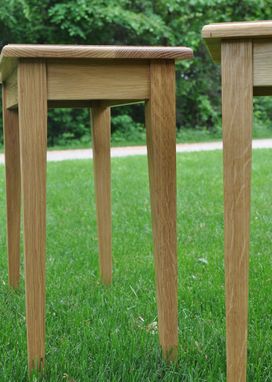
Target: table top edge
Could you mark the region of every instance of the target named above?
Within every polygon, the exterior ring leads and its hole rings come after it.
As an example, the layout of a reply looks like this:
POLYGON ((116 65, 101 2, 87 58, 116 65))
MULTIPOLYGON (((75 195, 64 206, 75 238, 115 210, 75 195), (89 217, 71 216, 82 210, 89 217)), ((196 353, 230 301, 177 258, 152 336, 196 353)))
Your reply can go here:
POLYGON ((117 46, 73 45, 54 45, 8 44, 3 47, 1 54, 1 61, 6 57, 12 58, 77 58, 116 59, 169 59, 180 60, 193 58, 193 52, 191 48, 183 47, 144 46, 117 46))
POLYGON ((250 21, 234 22, 218 23, 214 23, 206 25, 202 28, 202 38, 207 40, 211 39, 232 38, 239 38, 266 37, 272 36, 272 20, 265 20, 263 21, 250 21))

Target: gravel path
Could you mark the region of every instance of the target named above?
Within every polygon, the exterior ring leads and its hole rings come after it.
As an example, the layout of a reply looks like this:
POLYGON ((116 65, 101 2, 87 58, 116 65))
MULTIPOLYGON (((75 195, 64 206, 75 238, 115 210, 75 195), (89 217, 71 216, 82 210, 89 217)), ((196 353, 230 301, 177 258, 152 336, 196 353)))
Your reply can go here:
MULTIPOLYGON (((86 159, 93 158, 92 149, 77 149, 74 150, 47 151, 47 157, 48 161, 61 161, 65 160, 86 159)), ((206 143, 197 143, 177 144, 177 153, 220 150, 222 150, 222 142, 208 142, 206 143)), ((146 146, 132 146, 130 147, 115 147, 111 148, 111 157, 123 157, 141 155, 146 155, 146 146)), ((264 148, 272 148, 272 139, 259 139, 257 140, 253 140, 253 149, 264 148)), ((0 154, 0 164, 4 164, 4 154, 0 154)))

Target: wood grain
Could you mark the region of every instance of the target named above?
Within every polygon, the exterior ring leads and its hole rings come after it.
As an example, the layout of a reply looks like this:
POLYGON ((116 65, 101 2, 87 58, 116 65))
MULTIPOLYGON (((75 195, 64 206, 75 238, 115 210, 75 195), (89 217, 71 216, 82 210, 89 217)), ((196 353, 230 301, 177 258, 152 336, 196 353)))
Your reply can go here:
POLYGON ((3 111, 4 133, 5 159, 6 185, 7 220, 7 239, 8 261, 8 265, 9 285, 14 288, 18 288, 20 279, 20 212, 21 200, 20 157, 18 112, 7 109, 7 101, 8 95, 6 86, 3 86, 3 111))
POLYGON ((159 46, 155 47, 145 46, 113 46, 91 45, 38 45, 16 44, 7 44, 3 49, 1 54, 0 67, 3 60, 4 62, 6 57, 55 58, 86 58, 109 59, 174 59, 179 60, 192 58, 193 54, 191 49, 186 47, 165 47, 159 46))
POLYGON ((100 267, 100 276, 103 283, 109 285, 112 280, 112 239, 111 216, 111 168, 110 145, 111 128, 110 121, 110 108, 104 106, 99 103, 93 105, 91 113, 92 117, 93 156, 94 164, 95 191, 96 197, 97 224, 98 230, 99 253, 100 267))
POLYGON ((176 221, 176 149, 175 142, 176 136, 175 103, 175 67, 174 62, 158 61, 153 61, 150 66, 151 84, 150 100, 146 102, 146 119, 147 141, 152 220, 157 293, 159 335, 164 357, 168 359, 175 359, 177 353, 178 335, 177 306, 177 256, 176 221))
POLYGON ((236 22, 216 23, 207 25, 203 27, 202 32, 202 37, 207 39, 212 38, 234 38, 261 37, 265 36, 272 37, 272 20, 267 21, 236 22))
POLYGON ((22 184, 24 221, 24 240, 26 307, 27 341, 28 347, 28 359, 29 369, 40 368, 44 365, 45 347, 45 257, 46 235, 46 160, 47 138, 47 110, 46 65, 42 62, 30 60, 26 62, 21 62, 18 68, 19 116, 22 184))
POLYGON ((253 40, 272 37, 272 20, 268 21, 241 22, 234 22, 213 24, 205 25, 202 30, 202 37, 206 44, 212 59, 216 63, 220 63, 221 57, 221 42, 225 39, 236 39, 247 38, 253 40))
POLYGON ((272 87, 272 42, 268 40, 265 41, 263 40, 253 42, 253 66, 254 72, 253 77, 254 87, 272 87))
POLYGON ((48 62, 47 66, 48 72, 48 97, 49 101, 56 100, 102 100, 147 99, 149 96, 149 67, 148 62, 138 61, 140 62, 114 61, 100 61, 94 60, 94 62, 89 60, 74 62, 69 61, 66 63, 62 60, 57 62, 48 62))
POLYGON ((250 193, 252 138, 253 90, 252 42, 244 40, 228 40, 222 42, 222 100, 224 171, 225 248, 225 275, 226 297, 226 324, 227 346, 227 378, 228 382, 246 381, 247 346, 248 300, 248 274, 249 252, 250 218, 250 193))

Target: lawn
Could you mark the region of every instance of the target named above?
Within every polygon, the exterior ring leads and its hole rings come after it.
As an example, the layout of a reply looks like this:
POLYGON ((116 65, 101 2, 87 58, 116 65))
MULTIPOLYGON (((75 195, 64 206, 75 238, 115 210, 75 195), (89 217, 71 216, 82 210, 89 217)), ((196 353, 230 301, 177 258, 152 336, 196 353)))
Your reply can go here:
MULTIPOLYGON (((156 325, 157 320, 151 233, 147 164, 145 157, 116 158, 112 160, 113 222, 113 285, 109 288, 102 286, 98 277, 98 260, 92 163, 88 161, 70 161, 48 164, 47 211, 47 302, 46 311, 47 323, 46 366, 44 375, 33 380, 58 382, 103 381, 225 381, 225 331, 224 308, 222 152, 179 154, 177 158, 178 192, 179 331, 179 356, 176 364, 166 365, 162 360, 158 344, 156 325)), ((252 218, 251 232, 249 348, 248 357, 248 381, 272 381, 272 246, 272 207, 271 198, 272 150, 255 150, 253 163, 252 218)), ((23 274, 23 260, 21 285, 18 293, 8 289, 7 282, 4 183, 4 168, 0 166, 0 188, 2 197, 0 201, 1 236, 0 241, 0 381, 27 381, 27 366, 23 274)))

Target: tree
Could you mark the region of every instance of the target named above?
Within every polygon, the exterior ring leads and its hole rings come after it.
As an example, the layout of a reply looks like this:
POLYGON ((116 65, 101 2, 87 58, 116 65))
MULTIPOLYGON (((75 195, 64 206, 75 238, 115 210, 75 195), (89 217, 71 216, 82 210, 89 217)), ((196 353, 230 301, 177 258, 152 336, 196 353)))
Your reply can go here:
MULTIPOLYGON (((191 61, 177 63, 177 127, 216 130, 220 127, 220 72, 219 67, 213 64, 201 39, 201 30, 203 25, 213 22, 264 19, 270 19, 270 1, 259 0, 184 0, 69 0, 64 2, 55 0, 0 0, 0 27, 2 39, 12 43, 84 44, 141 45, 181 45, 193 47, 195 58, 191 61)), ((63 109, 49 112, 49 144, 55 144, 66 139, 79 139, 89 134, 89 119, 87 110, 83 113, 63 109)), ((260 100, 255 102, 258 111, 257 116, 262 123, 267 123, 272 105, 270 99, 260 100)), ((135 123, 143 123, 142 107, 127 107, 120 112, 131 116, 135 123)), ((126 120, 115 116, 117 111, 113 111, 113 125, 115 129, 122 128, 120 122, 126 120)))

